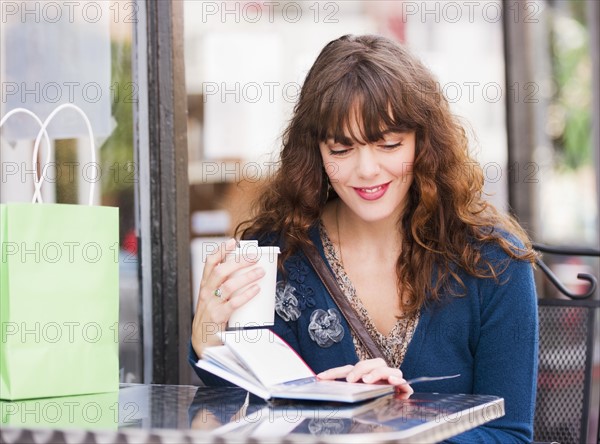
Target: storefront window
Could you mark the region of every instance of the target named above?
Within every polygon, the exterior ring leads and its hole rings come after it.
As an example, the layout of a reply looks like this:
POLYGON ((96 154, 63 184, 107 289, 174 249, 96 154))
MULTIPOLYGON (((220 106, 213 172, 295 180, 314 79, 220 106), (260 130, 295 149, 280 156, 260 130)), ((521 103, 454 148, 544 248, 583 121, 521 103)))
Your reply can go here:
MULTIPOLYGON (((96 183, 94 204, 119 207, 120 269, 120 378, 122 382, 142 382, 142 340, 140 326, 140 287, 138 277, 135 192, 138 174, 134 161, 134 122, 132 106, 137 101, 139 92, 132 74, 132 47, 134 2, 2 2, 2 18, 0 30, 1 58, 0 62, 1 88, 0 116, 18 107, 27 108, 43 120, 61 104, 71 103, 82 109, 90 120, 94 136, 97 164, 92 163, 88 133, 83 120, 74 111, 67 109, 60 112, 48 127, 52 147, 50 163, 42 190, 44 203, 87 204, 90 184, 96 183)), ((39 127, 28 116, 20 115, 10 119, 3 128, 0 149, 2 170, 0 197, 2 202, 30 202, 34 190, 31 160, 35 140, 39 127)), ((40 171, 45 162, 45 150, 38 157, 40 171)))

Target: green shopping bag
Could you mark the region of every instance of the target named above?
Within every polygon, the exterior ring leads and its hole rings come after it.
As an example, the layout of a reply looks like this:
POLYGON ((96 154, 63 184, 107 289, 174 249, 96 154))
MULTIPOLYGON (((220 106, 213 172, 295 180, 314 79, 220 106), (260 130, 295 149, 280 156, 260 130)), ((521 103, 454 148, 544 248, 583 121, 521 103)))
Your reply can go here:
MULTIPOLYGON (((9 203, 0 205, 0 399, 15 400, 117 391, 119 382, 118 343, 119 266, 118 261, 118 208, 59 204, 9 203)), ((47 125, 56 112, 67 107, 63 104, 45 120, 36 142, 36 149, 47 125)), ((43 178, 36 182, 36 194, 43 178)), ((93 196, 93 182, 90 191, 90 204, 93 196)))

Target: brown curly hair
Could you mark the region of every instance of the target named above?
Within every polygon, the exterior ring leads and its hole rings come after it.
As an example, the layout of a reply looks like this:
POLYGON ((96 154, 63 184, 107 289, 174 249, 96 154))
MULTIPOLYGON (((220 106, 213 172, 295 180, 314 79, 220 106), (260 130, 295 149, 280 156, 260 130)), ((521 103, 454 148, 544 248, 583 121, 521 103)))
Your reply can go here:
POLYGON ((400 303, 405 314, 415 313, 428 299, 438 300, 443 289, 458 296, 455 283, 464 288, 458 273, 459 268, 476 277, 497 279, 507 264, 509 258, 534 262, 536 255, 525 232, 512 217, 500 213, 483 198, 483 171, 469 154, 467 134, 457 117, 453 115, 431 72, 405 49, 387 38, 372 35, 358 36, 346 35, 326 45, 307 75, 291 120, 283 135, 283 148, 280 159, 280 167, 266 185, 255 207, 255 217, 237 226, 236 233, 242 232, 243 238, 254 238, 266 233, 277 233, 284 242, 283 261, 302 245, 311 246, 307 231, 320 219, 327 198, 327 177, 318 144, 332 136, 337 140, 343 140, 356 107, 362 120, 360 135, 352 135, 354 140, 379 141, 385 129, 415 131, 416 141, 412 183, 403 215, 397 226, 404 242, 396 266, 399 288, 403 294, 400 303), (507 255, 507 261, 492 263, 482 254, 481 247, 485 242, 499 246, 507 255))

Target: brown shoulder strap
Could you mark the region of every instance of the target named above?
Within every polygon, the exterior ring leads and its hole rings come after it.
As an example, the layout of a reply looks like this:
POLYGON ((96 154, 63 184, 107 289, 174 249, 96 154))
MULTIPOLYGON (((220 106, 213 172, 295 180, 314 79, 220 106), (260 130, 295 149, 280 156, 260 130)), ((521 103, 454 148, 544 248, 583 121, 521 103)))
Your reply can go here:
POLYGON ((357 314, 347 298, 342 292, 339 286, 331 272, 316 249, 303 247, 302 249, 315 271, 330 294, 336 304, 346 319, 355 336, 362 344, 366 349, 372 358, 381 358, 385 360, 384 356, 380 349, 365 327, 359 319, 357 314))

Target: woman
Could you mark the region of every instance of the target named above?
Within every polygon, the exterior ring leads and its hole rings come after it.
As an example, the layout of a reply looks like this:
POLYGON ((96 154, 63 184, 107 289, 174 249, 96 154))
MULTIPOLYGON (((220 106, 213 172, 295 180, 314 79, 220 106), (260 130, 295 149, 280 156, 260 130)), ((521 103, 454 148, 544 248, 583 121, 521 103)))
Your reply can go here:
MULTIPOLYGON (((420 376, 461 374, 459 378, 420 384, 419 391, 450 393, 477 393, 503 396, 507 415, 455 438, 459 442, 526 442, 531 441, 537 367, 537 309, 531 262, 536 258, 525 233, 512 218, 502 215, 482 199, 483 173, 469 155, 466 133, 437 89, 434 76, 404 49, 386 38, 375 36, 345 36, 329 43, 322 51, 307 76, 284 139, 279 170, 266 187, 257 207, 256 217, 243 226, 243 237, 259 239, 262 244, 278 244, 282 250, 274 331, 287 341, 323 379, 391 383, 410 393, 404 379, 420 376), (376 342, 383 357, 374 359, 317 275, 307 255, 315 249, 328 266, 364 328, 376 342)), ((235 292, 264 275, 250 261, 224 262, 225 252, 235 244, 232 240, 224 249, 207 259, 193 329, 190 360, 194 363, 204 348, 218 341, 206 333, 208 324, 223 327, 232 311, 258 293, 257 285, 235 292), (232 272, 246 268, 247 274, 230 278, 232 272)), ((223 382, 203 372, 198 373, 207 385, 223 382)))

